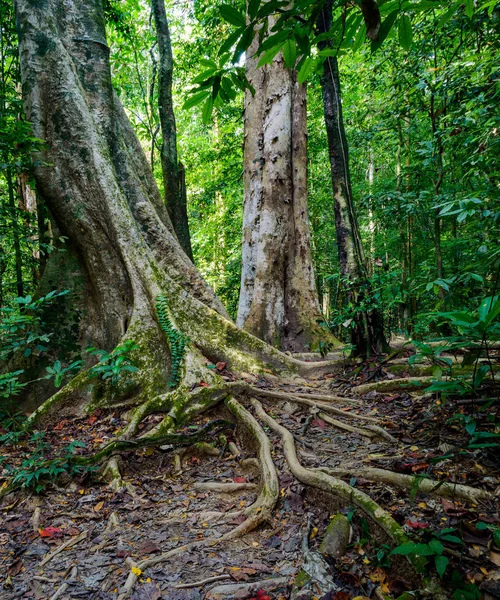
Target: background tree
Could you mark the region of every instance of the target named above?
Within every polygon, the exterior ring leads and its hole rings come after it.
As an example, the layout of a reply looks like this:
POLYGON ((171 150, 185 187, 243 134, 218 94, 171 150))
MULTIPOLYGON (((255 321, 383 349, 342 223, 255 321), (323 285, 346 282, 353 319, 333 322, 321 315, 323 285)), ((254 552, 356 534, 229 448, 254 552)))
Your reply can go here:
POLYGON ((244 173, 245 192, 243 222, 242 274, 237 324, 265 341, 283 349, 295 352, 318 348, 322 338, 326 338, 326 331, 319 326, 322 320, 312 262, 307 199, 307 128, 306 87, 297 82, 296 73, 291 67, 295 58, 286 52, 276 56, 270 65, 259 68, 257 55, 258 39, 257 34, 246 55, 246 74, 252 89, 245 92, 244 173))
POLYGON ((158 109, 162 135, 161 160, 165 194, 165 200, 170 219, 183 249, 189 258, 193 260, 188 221, 185 177, 184 170, 177 157, 177 134, 172 95, 173 61, 170 33, 166 14, 164 0, 151 0, 155 24, 159 56, 158 74, 159 98, 159 104, 158 109))

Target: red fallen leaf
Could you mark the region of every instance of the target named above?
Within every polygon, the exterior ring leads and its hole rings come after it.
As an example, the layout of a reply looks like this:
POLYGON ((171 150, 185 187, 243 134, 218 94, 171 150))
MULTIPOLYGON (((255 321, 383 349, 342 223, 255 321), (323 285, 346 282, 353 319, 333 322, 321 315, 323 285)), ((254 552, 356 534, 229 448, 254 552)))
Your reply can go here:
POLYGON ((233 482, 236 483, 245 483, 247 482, 246 478, 242 477, 235 477, 234 479, 233 477, 233 482))
POLYGON ((429 467, 429 464, 427 463, 420 463, 418 464, 412 465, 411 468, 412 472, 417 472, 425 469, 429 467))
POLYGON ((97 420, 97 416, 93 415, 92 415, 88 417, 87 422, 87 423, 92 424, 94 424, 97 420))
POLYGON ((40 537, 49 538, 63 537, 63 531, 59 528, 50 526, 43 529, 39 530, 39 533, 40 537))
POLYGON ((414 529, 425 529, 429 527, 429 523, 424 523, 414 520, 407 520, 405 524, 414 529))
POLYGON ((201 381, 200 380, 199 386, 202 387, 209 387, 209 384, 207 382, 201 381))
POLYGON ((259 589, 256 594, 258 600, 259 599, 265 600, 269 599, 268 592, 262 589, 259 589))
POLYGON ((221 361, 216 363, 216 369, 219 371, 221 371, 225 369, 226 367, 226 363, 221 361))
POLYGON ((61 430, 68 424, 68 420, 62 420, 53 428, 56 430, 61 430))
POLYGON ((314 426, 318 426, 319 427, 323 430, 326 428, 326 424, 323 420, 319 419, 316 419, 312 421, 312 425, 314 426))

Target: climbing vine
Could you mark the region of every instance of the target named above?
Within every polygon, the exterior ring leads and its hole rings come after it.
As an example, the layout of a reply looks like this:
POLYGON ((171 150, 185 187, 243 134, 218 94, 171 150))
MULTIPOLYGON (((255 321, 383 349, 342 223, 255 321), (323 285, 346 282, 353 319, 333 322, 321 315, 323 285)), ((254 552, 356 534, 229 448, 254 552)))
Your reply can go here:
POLYGON ((185 355, 185 350, 186 346, 189 342, 189 338, 183 333, 175 328, 170 320, 167 299, 162 294, 156 298, 156 306, 160 325, 168 340, 170 348, 172 366, 171 375, 169 383, 170 387, 175 387, 179 384, 181 375, 181 368, 185 355))

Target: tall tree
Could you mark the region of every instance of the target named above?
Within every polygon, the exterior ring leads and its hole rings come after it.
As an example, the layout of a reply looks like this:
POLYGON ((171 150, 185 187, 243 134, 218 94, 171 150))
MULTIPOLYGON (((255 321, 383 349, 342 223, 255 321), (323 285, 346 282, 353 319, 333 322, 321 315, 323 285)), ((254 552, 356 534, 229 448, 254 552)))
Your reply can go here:
MULTIPOLYGON (((49 402, 54 408, 78 398, 115 401, 124 396, 134 398, 141 411, 134 425, 152 411, 173 408, 175 415, 165 419, 168 427, 207 405, 189 402, 191 388, 202 380, 214 382, 216 375, 205 366, 207 361, 223 360, 234 370, 255 371, 266 369, 306 372, 310 367, 287 356, 237 328, 228 318, 224 308, 181 248, 156 185, 147 160, 112 86, 107 43, 101 1, 49 0, 40 5, 27 0, 17 0, 16 5, 25 109, 37 136, 46 140, 35 171, 38 187, 62 233, 72 240, 86 283, 84 318, 81 326, 95 345, 108 350, 131 339, 141 348, 137 353, 139 370, 111 394, 104 384, 88 389, 88 373, 84 371, 49 402), (170 377, 182 371, 181 388, 174 396, 167 394, 170 377)), ((208 398, 215 400, 214 391, 208 390, 208 398)))
POLYGON ((296 351, 315 349, 326 334, 319 324, 322 319, 312 263, 307 197, 307 118, 305 85, 297 83, 296 71, 285 67, 283 53, 276 56, 270 65, 257 68, 258 35, 255 37, 246 54, 246 75, 253 89, 245 92, 243 263, 237 324, 269 343, 285 350, 296 351))
POLYGON ((187 211, 187 203, 184 170, 178 160, 177 149, 177 136, 172 94, 173 60, 172 49, 168 22, 165 9, 164 0, 151 0, 156 30, 159 54, 158 82, 159 86, 159 112, 162 135, 161 162, 165 194, 165 200, 170 219, 182 247, 190 259, 193 260, 187 211))
MULTIPOLYGON (((326 56, 321 79, 324 115, 327 136, 332 182, 337 243, 340 272, 345 281, 347 302, 354 308, 352 340, 358 354, 368 356, 374 352, 378 353, 387 351, 388 347, 385 337, 381 312, 375 307, 359 311, 359 307, 368 302, 371 295, 371 287, 354 205, 349 167, 348 146, 343 119, 339 70, 337 56, 326 56)), ((325 6, 318 20, 318 30, 320 34, 328 32, 332 25, 332 4, 330 0, 325 6)), ((370 13, 363 12, 372 36, 377 36, 378 28, 372 5, 370 13)), ((323 49, 329 45, 324 42, 323 49)))

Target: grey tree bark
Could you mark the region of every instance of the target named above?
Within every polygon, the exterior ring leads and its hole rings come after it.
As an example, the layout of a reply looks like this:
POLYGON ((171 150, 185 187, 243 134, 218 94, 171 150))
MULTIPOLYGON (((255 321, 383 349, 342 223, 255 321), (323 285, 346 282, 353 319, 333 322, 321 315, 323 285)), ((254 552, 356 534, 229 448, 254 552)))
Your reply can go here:
POLYGON ((285 68, 281 54, 276 57, 271 65, 257 68, 258 59, 255 54, 258 47, 257 36, 246 54, 246 75, 255 90, 255 96, 247 89, 245 97, 244 138, 244 180, 243 263, 237 324, 268 343, 285 350, 299 352, 308 349, 316 350, 321 340, 337 341, 318 324, 323 320, 321 313, 313 269, 307 199, 307 135, 306 88, 297 82, 295 72, 285 68))
POLYGON ((151 0, 156 30, 159 54, 158 79, 159 109, 160 123, 162 135, 161 158, 165 200, 171 222, 181 245, 188 257, 193 261, 188 219, 186 189, 184 183, 184 174, 179 163, 177 153, 177 136, 172 94, 173 60, 170 33, 165 9, 164 0, 151 0))

